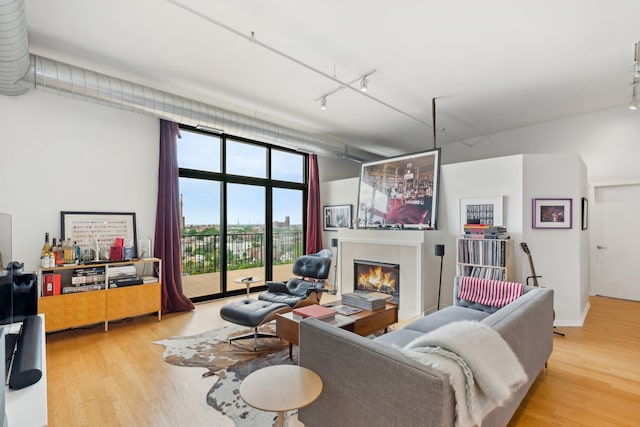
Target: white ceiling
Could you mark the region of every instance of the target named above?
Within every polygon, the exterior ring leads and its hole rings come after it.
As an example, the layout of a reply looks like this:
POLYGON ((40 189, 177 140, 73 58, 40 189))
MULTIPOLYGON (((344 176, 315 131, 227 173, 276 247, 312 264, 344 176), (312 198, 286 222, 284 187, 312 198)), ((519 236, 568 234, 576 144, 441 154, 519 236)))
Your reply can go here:
POLYGON ((366 150, 388 157, 433 147, 432 98, 437 98, 437 113, 438 145, 588 112, 628 105, 631 98, 631 71, 634 43, 640 40, 640 0, 536 0, 366 1, 238 0, 25 0, 30 52, 308 132, 328 134, 366 150), (375 68, 366 97, 357 90, 343 89, 328 97, 328 110, 321 110, 318 98, 340 86, 329 76, 346 83, 375 68), (270 47, 306 66, 266 49, 270 47), (246 38, 253 32, 258 43, 250 43, 246 38))

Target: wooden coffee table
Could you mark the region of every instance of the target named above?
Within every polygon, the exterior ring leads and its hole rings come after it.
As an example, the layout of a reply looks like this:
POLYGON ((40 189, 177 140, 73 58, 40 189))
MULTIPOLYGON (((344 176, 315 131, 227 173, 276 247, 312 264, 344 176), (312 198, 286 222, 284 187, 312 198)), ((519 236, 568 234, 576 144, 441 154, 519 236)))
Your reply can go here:
MULTIPOLYGON (((326 322, 330 324, 355 333, 362 336, 366 336, 379 331, 385 330, 393 324, 398 322, 398 309, 397 304, 391 303, 386 303, 386 308, 374 311, 361 310, 363 311, 347 316, 336 314, 335 318, 326 322)), ((289 357, 292 358, 292 349, 293 345, 299 345, 299 323, 302 318, 290 312, 276 315, 276 335, 281 338, 289 342, 289 357)), ((325 304, 325 306, 339 305, 339 302, 334 304, 325 304)))

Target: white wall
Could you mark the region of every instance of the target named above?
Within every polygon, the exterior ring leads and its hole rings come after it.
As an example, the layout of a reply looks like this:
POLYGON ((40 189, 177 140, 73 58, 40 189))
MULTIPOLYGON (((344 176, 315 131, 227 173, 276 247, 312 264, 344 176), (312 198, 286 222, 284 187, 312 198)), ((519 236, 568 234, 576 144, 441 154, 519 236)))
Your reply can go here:
POLYGON ((18 97, 0 96, 0 116, 2 120, 0 183, 2 190, 0 201, 0 212, 12 215, 13 231, 13 259, 24 262, 26 271, 37 269, 45 232, 50 232, 52 237, 60 237, 60 211, 90 211, 135 212, 139 237, 154 235, 157 192, 159 121, 153 118, 41 92, 31 91, 18 97))
MULTIPOLYGON (((155 118, 37 91, 30 91, 23 95, 15 97, 0 96, 0 115, 2 122, 0 184, 3 194, 0 200, 0 213, 11 214, 13 224, 13 259, 24 262, 27 271, 37 268, 45 231, 53 237, 60 237, 60 211, 89 211, 136 212, 138 238, 154 235, 157 192, 159 121, 155 118)), ((360 164, 346 159, 325 158, 318 156, 321 179, 358 175, 360 164)))
POLYGON ((570 326, 581 326, 588 310, 589 279, 588 274, 589 257, 588 246, 588 231, 581 231, 581 198, 587 196, 586 167, 580 156, 569 154, 557 154, 555 155, 526 155, 524 164, 523 211, 524 223, 522 240, 526 241, 531 252, 536 274, 542 276, 539 280, 540 285, 554 289, 554 303, 557 325, 570 326), (572 229, 532 229, 532 202, 533 198, 568 198, 572 200, 572 229))
MULTIPOLYGON (((460 234, 460 199, 492 197, 503 196, 503 222, 513 240, 519 242, 522 236, 523 224, 522 215, 523 155, 517 155, 476 161, 444 165, 441 168, 440 197, 440 207, 438 213, 439 229, 445 231, 446 238, 443 277, 442 300, 445 306, 452 304, 453 279, 456 273, 456 239, 460 234)), ((520 263, 515 262, 515 280, 522 281, 525 277, 520 263)), ((514 256, 519 256, 518 252, 514 250, 514 256)))
POLYGON ((361 164, 357 162, 348 159, 321 157, 323 156, 318 156, 318 165, 320 180, 322 182, 333 181, 347 178, 358 177, 359 175, 361 164))
POLYGON ((640 111, 632 111, 625 107, 618 108, 512 130, 465 141, 471 148, 462 143, 445 144, 442 148, 442 161, 447 164, 451 163, 517 154, 577 153, 581 156, 588 170, 588 182, 595 182, 636 179, 640 177, 638 165, 640 158, 640 111))
MULTIPOLYGON (((321 183, 321 206, 334 205, 339 205, 352 204, 352 212, 355 217, 358 193, 359 178, 348 178, 339 180, 324 182, 321 183)), ((323 231, 323 247, 330 249, 335 253, 335 249, 331 247, 331 239, 337 237, 337 231, 323 231)))
MULTIPOLYGON (((555 289, 556 324, 560 326, 581 326, 588 309, 589 278, 588 273, 588 231, 581 231, 580 222, 581 217, 580 206, 581 198, 587 195, 587 169, 580 156, 573 154, 518 155, 442 165, 438 216, 439 232, 438 243, 445 243, 445 252, 442 279, 442 306, 452 304, 453 279, 456 274, 456 239, 460 234, 460 199, 503 197, 503 223, 507 228, 512 241, 515 272, 513 281, 524 282, 531 274, 527 257, 520 249, 519 244, 523 241, 527 242, 533 254, 537 274, 542 275, 541 285, 555 289), (573 200, 573 228, 569 230, 558 230, 532 229, 532 198, 569 198, 573 200)), ((323 184, 323 204, 356 203, 358 179, 352 178, 323 184)), ((434 247, 425 248, 425 263, 435 260, 434 247)), ((325 240, 332 238, 331 232, 325 232, 325 240)), ((403 233, 403 231, 387 231, 384 233, 403 233)))

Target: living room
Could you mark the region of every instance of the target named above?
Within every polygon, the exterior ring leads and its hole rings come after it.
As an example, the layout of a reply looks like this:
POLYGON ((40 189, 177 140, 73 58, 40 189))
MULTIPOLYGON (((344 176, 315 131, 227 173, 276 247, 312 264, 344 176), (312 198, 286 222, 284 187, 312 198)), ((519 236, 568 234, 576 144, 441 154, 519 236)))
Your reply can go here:
MULTIPOLYGON (((432 129, 378 103, 377 108, 394 117, 383 133, 378 122, 363 114, 356 123, 367 129, 357 140, 361 142, 355 149, 383 153, 382 158, 440 147, 442 163, 438 227, 446 247, 442 284, 443 305, 450 305, 455 263, 455 239, 459 234, 459 199, 505 196, 505 218, 513 241, 530 243, 542 285, 556 290, 557 327, 580 330, 590 314, 590 296, 603 293, 606 284, 593 281, 600 258, 597 245, 619 247, 622 241, 598 241, 603 213, 598 205, 598 195, 610 188, 633 188, 640 183, 638 171, 640 124, 636 112, 628 109, 632 94, 629 71, 633 61, 633 43, 640 39, 630 18, 638 12, 635 2, 623 2, 607 20, 594 11, 591 19, 575 23, 577 33, 562 51, 567 58, 586 58, 587 51, 616 52, 609 62, 595 56, 574 75, 578 83, 567 81, 535 85, 535 77, 513 77, 520 66, 530 68, 527 73, 546 75, 562 72, 561 66, 543 55, 533 60, 530 52, 507 43, 484 73, 495 73, 504 84, 484 82, 439 90, 437 79, 421 98, 421 120, 431 126, 432 98, 436 98, 436 129, 446 129, 433 138, 432 129), (573 227, 569 230, 536 230, 531 227, 531 202, 536 197, 564 197, 573 199, 573 227), (485 98, 499 104, 491 114, 507 116, 501 128, 482 125, 481 108, 485 98), (557 117, 545 113, 545 107, 577 93, 581 104, 557 117), (519 111, 514 104, 501 103, 503 92, 517 92, 530 107, 519 111), (463 108, 462 97, 475 107, 475 126, 462 127, 464 138, 456 132, 456 122, 466 122, 472 111, 463 108), (581 198, 590 201, 589 229, 581 230, 581 198), (600 73, 587 66, 600 63, 619 81, 599 80, 600 73), (536 105, 531 98, 546 85, 559 88, 536 105), (398 127, 412 128, 408 148, 394 143, 402 133, 398 127), (581 38, 588 22, 600 22, 589 38, 581 38), (585 39, 600 49, 586 47, 585 39), (512 81, 527 80, 521 86, 512 81)), ((13 216, 13 259, 24 262, 28 271, 37 270, 44 232, 60 233, 60 211, 136 212, 139 236, 154 236, 158 193, 159 129, 158 117, 115 108, 38 88, 16 96, 0 96, 0 113, 3 118, 3 165, 0 176, 6 188, 0 210, 13 216)), ((157 65, 138 63, 126 69, 133 57, 119 60, 116 51, 125 47, 102 39, 82 43, 83 36, 99 37, 77 17, 87 15, 87 26, 100 12, 69 3, 56 10, 29 0, 25 1, 30 43, 30 52, 220 106, 288 126, 295 125, 325 135, 343 134, 356 141, 356 135, 337 126, 348 119, 326 117, 332 110, 347 114, 340 105, 347 91, 329 95, 325 112, 313 100, 340 85, 325 77, 314 77, 313 88, 279 111, 267 112, 268 96, 262 93, 252 100, 241 89, 224 89, 188 71, 177 85, 173 70, 190 62, 185 45, 173 46, 167 60, 157 65), (64 19, 51 19, 54 33, 40 32, 46 20, 57 15, 79 22, 74 42, 63 42, 64 19), (314 110, 297 119, 281 117, 304 101, 314 110), (243 100, 233 100, 234 91, 243 100)), ((136 358, 135 340, 109 347, 130 325, 124 325, 104 334, 93 331, 71 331, 78 336, 49 335, 47 352, 64 352, 65 357, 50 356, 49 361, 69 359, 65 370, 49 363, 50 413, 74 413, 52 397, 67 393, 71 401, 106 417, 98 405, 105 388, 117 387, 118 375, 98 384, 91 393, 66 390, 64 376, 72 372, 99 380, 100 362, 84 360, 83 352, 95 344, 104 350, 100 360, 123 376, 134 376, 136 370, 144 371, 144 361, 118 369, 114 365, 123 358, 136 358)), ((165 316, 160 323, 153 318, 136 320, 135 336, 146 344, 171 335, 197 333, 225 323, 218 317, 219 303, 212 308, 199 304, 193 312, 165 316)), ((322 205, 356 204, 361 163, 318 153, 322 205)), ((180 383, 181 368, 153 365, 167 382, 154 385, 167 393, 153 407, 189 399, 196 379, 180 383)), ((387 71, 378 62, 361 64, 345 80, 376 69, 369 79, 369 94, 387 71)), ((559 36, 583 3, 575 3, 551 14, 558 20, 552 26, 559 36)), ((551 50, 555 39, 529 29, 529 44, 551 50)), ((515 253, 516 278, 523 282, 530 275, 527 256, 515 253)), ((465 69, 460 78, 474 80, 472 70, 485 61, 465 59, 456 64, 465 69)), ((49 425, 88 425, 90 420, 72 420, 50 415, 49 425)), ((131 7, 124 2, 109 12, 113 29, 118 28, 118 13, 131 7)), ((291 78, 289 96, 293 98, 303 81, 291 78)), ((329 249, 336 232, 323 232, 324 247, 329 249)), ((141 359, 162 353, 153 347, 139 352, 141 359)), ((153 383, 150 371, 137 387, 140 391, 153 383)), ((259 81, 271 76, 254 72, 248 79, 259 81)), ((429 265, 439 267, 439 259, 429 252, 429 265)), ((175 5, 165 2, 162 7, 181 14, 175 5)), ((256 39, 261 40, 266 31, 256 26, 256 39)), ((147 17, 147 12, 138 9, 132 16, 147 17)), ((362 98, 353 105, 376 103, 362 98)), ((637 378, 637 367, 625 373, 637 378)), ((637 344, 637 334, 624 338, 637 344)), ((248 12, 252 24, 261 20, 248 12)), ((413 93, 403 85, 402 96, 413 93)), ((553 396, 557 405, 562 405, 562 397, 553 396)), ((467 42, 478 35, 467 32, 467 42)), ((570 346, 559 353, 573 354, 570 346)), ((538 21, 539 32, 547 23, 538 21)), ((335 3, 335 11, 346 7, 335 3)), ((143 21, 148 32, 152 24, 143 21)), ((496 11, 507 6, 495 4, 496 11)), ((202 400, 203 390, 194 399, 202 400)), ((124 37, 126 31, 111 36, 124 37)))

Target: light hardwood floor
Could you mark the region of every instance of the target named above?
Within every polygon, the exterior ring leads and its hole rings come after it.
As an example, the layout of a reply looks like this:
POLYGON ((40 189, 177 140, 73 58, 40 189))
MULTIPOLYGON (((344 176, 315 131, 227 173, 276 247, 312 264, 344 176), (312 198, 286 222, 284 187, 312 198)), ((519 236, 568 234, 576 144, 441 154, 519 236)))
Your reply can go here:
MULTIPOLYGON (((196 334, 226 324, 219 316, 219 307, 229 299, 197 305, 196 311, 164 315, 160 323, 155 316, 138 317, 130 321, 111 325, 108 333, 102 332, 101 326, 91 329, 80 329, 49 334, 47 340, 49 425, 53 427, 86 426, 233 426, 230 421, 218 415, 206 402, 206 394, 215 381, 215 377, 201 378, 206 369, 175 367, 162 361, 163 347, 152 342, 171 336, 196 334)), ((566 336, 554 336, 554 350, 545 373, 539 376, 511 422, 509 427, 545 426, 640 426, 640 303, 599 297, 590 297, 591 307, 583 328, 559 328, 566 336)))

